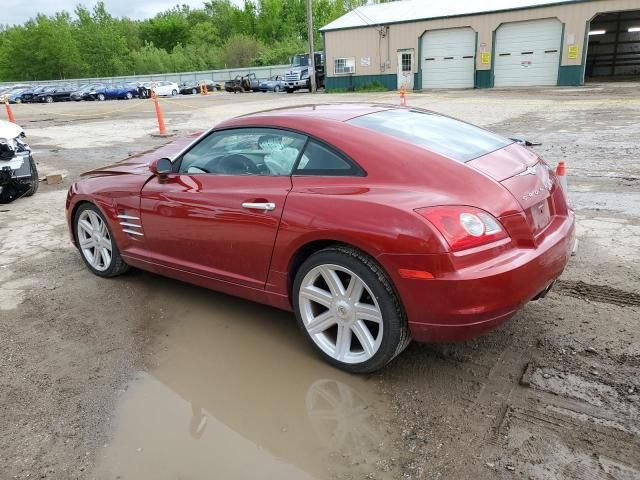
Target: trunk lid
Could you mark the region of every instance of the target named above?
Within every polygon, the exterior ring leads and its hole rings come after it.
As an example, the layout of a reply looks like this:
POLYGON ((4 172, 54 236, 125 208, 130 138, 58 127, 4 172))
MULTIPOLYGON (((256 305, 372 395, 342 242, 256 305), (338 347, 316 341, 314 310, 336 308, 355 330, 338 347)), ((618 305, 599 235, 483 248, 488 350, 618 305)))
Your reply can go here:
POLYGON ((564 198, 564 194, 559 187, 554 174, 545 162, 534 153, 522 146, 513 144, 504 148, 467 162, 467 165, 489 176, 498 182, 511 193, 523 210, 529 228, 534 238, 543 232, 552 222, 554 216, 566 212, 566 202, 564 198))

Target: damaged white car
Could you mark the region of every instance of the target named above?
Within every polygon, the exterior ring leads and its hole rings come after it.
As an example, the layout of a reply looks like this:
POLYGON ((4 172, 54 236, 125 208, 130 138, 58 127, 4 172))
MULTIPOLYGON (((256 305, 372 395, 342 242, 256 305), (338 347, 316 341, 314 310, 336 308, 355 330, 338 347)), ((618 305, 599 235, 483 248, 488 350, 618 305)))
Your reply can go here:
POLYGON ((23 129, 16 124, 0 120, 0 204, 5 204, 23 196, 32 196, 38 189, 38 174, 36 164, 33 159, 31 149, 25 142, 25 135, 23 129))

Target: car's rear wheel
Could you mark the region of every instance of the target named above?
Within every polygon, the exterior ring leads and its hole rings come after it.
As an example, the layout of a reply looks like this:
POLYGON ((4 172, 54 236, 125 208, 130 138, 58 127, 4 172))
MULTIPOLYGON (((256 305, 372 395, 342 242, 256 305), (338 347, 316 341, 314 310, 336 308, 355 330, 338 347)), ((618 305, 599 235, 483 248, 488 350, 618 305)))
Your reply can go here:
POLYGON ((178 91, 174 89, 175 90, 172 90, 171 94, 172 96, 176 96, 178 95, 178 91))
POLYGON ((319 251, 307 259, 296 274, 293 290, 294 309, 299 326, 310 343, 326 361, 340 369, 354 373, 370 373, 383 367, 402 351, 409 344, 411 339, 405 315, 399 299, 383 269, 372 258, 353 248, 342 246, 336 246, 319 251))
POLYGON ((125 96, 126 101, 127 100, 131 100, 133 98, 133 94, 131 92, 127 92, 125 96))
POLYGON ((46 96, 45 100, 47 104, 48 103, 52 103, 53 101, 53 97, 51 96, 46 96))
POLYGON ((195 95, 198 93, 196 88, 193 88, 191 91, 192 94, 195 95))
POLYGON ((103 93, 99 93, 97 96, 98 100, 100 101, 104 101, 106 97, 105 96, 103 93))
POLYGON ((275 85, 274 88, 273 92, 274 91, 276 93, 280 92, 280 87, 279 85, 275 85))
POLYGON ((21 104, 22 103, 22 99, 19 97, 18 96, 15 100, 16 105, 17 104, 21 104))
POLYGON ((122 258, 105 219, 99 209, 94 205, 86 203, 80 206, 75 214, 74 225, 77 245, 85 263, 94 274, 104 277, 113 277, 126 272, 129 268, 122 258))

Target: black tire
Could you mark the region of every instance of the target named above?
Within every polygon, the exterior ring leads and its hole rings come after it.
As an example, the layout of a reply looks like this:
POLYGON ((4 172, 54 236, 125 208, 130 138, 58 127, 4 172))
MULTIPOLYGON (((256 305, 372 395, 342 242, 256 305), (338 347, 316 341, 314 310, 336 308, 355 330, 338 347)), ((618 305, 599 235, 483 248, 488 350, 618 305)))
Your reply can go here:
POLYGON ((198 93, 197 89, 193 88, 191 91, 191 94, 196 95, 198 93))
POLYGON ((52 96, 46 96, 45 100, 47 104, 48 103, 53 103, 54 100, 52 96))
POLYGON ((125 99, 127 100, 131 100, 133 98, 133 94, 131 92, 127 92, 125 95, 125 99))
POLYGON ((36 164, 32 157, 29 158, 31 173, 31 178, 29 182, 30 185, 28 190, 25 192, 24 196, 27 197, 34 195, 37 191, 39 186, 39 176, 36 164))
POLYGON ((389 278, 384 270, 373 258, 354 248, 346 246, 337 245, 319 251, 308 258, 301 266, 295 276, 292 293, 294 310, 298 325, 307 341, 320 355, 325 361, 342 370, 352 373, 362 374, 371 373, 381 369, 405 349, 411 341, 411 337, 405 313, 398 296, 389 278), (362 279, 370 289, 377 301, 382 313, 383 335, 379 349, 371 358, 364 362, 352 364, 339 361, 328 355, 317 346, 305 328, 300 311, 299 293, 302 281, 307 274, 314 268, 323 264, 340 266, 349 269, 362 279))
POLYGON ((96 206, 90 203, 84 203, 78 207, 75 213, 73 221, 74 235, 76 239, 76 243, 78 243, 78 219, 81 213, 86 210, 91 210, 97 214, 105 223, 111 239, 112 249, 111 262, 109 268, 103 271, 97 270, 88 262, 79 247, 77 246, 81 257, 86 266, 96 275, 102 277, 114 277, 125 273, 131 268, 124 261, 121 256, 113 234, 104 216, 96 206))
POLYGON ((274 91, 276 93, 280 92, 281 89, 279 85, 275 85, 274 88, 273 92, 274 91))
POLYGON ((106 98, 105 94, 101 93, 100 92, 97 96, 98 101, 105 101, 106 98))
POLYGON ((176 96, 178 95, 178 91, 174 89, 175 90, 172 90, 171 94, 172 96, 176 96))
POLYGON ((294 91, 293 89, 287 88, 286 89, 286 93, 293 93, 294 91))

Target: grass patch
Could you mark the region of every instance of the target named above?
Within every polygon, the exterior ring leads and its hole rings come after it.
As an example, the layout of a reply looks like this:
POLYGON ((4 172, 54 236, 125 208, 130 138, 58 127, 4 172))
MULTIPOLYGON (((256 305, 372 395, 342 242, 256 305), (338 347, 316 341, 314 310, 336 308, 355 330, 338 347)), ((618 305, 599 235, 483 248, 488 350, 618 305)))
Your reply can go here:
POLYGON ((355 91, 360 92, 385 92, 390 90, 379 81, 374 81, 360 85, 355 88, 355 91))

